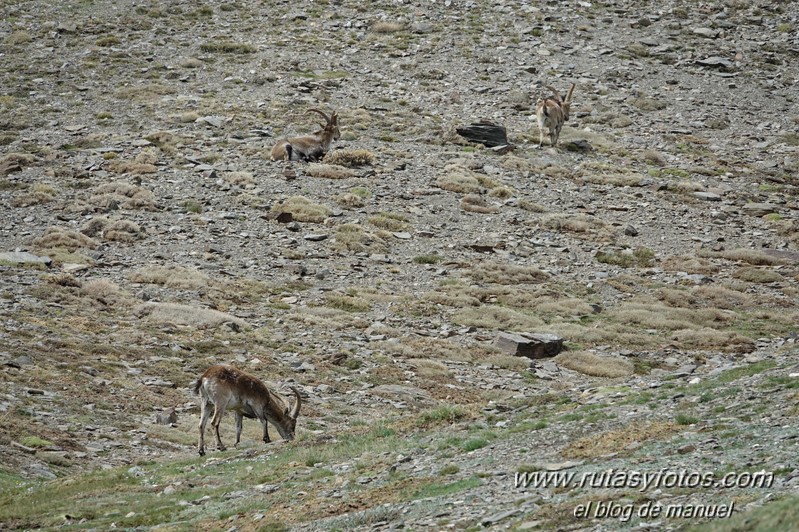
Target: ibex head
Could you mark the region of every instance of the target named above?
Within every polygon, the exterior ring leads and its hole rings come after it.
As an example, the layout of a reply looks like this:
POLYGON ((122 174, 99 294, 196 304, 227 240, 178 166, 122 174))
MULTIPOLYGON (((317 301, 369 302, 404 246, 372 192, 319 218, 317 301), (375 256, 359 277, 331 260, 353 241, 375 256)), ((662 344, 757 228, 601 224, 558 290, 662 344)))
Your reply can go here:
POLYGON ((285 407, 283 414, 283 423, 276 423, 274 424, 283 439, 290 440, 294 439, 297 419, 300 411, 301 403, 301 396, 296 388, 292 387, 292 390, 295 395, 296 399, 292 407, 285 407))
POLYGON ((332 139, 337 141, 340 137, 340 131, 338 125, 338 117, 337 112, 334 111, 330 117, 320 110, 321 109, 313 108, 308 111, 308 113, 317 113, 325 119, 326 123, 320 125, 324 131, 328 133, 332 133, 332 139))

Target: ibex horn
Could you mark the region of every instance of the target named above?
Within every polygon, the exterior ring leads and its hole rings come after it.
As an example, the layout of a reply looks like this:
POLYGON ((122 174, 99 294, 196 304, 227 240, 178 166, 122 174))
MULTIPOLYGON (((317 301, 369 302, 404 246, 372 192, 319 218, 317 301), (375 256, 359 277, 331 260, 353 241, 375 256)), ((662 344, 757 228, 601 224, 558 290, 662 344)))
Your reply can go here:
POLYGON ((299 414, 301 403, 301 396, 296 388, 293 387, 291 388, 294 393, 296 397, 296 401, 292 409, 290 415, 292 419, 296 419, 299 414))
POLYGON ((308 113, 312 113, 313 112, 317 113, 323 117, 329 125, 331 121, 329 117, 322 111, 318 109, 314 108, 308 111, 308 113))

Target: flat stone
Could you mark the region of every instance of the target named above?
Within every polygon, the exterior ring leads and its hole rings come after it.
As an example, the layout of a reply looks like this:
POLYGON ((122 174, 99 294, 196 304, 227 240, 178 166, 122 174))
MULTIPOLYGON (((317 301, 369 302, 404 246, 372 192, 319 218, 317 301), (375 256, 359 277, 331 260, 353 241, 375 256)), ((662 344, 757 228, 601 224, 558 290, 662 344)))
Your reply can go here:
POLYGON ((429 404, 433 402, 432 396, 425 390, 415 387, 403 385, 388 384, 384 384, 374 387, 371 391, 373 394, 399 401, 406 402, 410 404, 429 404))
POLYGON ((776 205, 769 203, 754 202, 750 202, 743 206, 743 210, 746 214, 759 217, 763 216, 777 212, 778 208, 776 205))
POLYGON ((693 28, 693 33, 700 36, 714 39, 718 37, 721 31, 709 28, 703 27, 693 28))
POLYGON ((718 194, 711 192, 695 192, 693 195, 695 198, 706 201, 721 201, 722 197, 718 194))
POLYGON ((517 356, 522 356, 533 359, 553 357, 560 353, 563 347, 563 339, 555 335, 546 333, 509 333, 501 332, 497 336, 494 342, 495 346, 506 353, 517 356))
POLYGON ((0 263, 4 263, 16 265, 43 265, 49 267, 52 263, 52 259, 47 256, 38 256, 28 252, 0 252, 0 263))
POLYGON ((225 122, 225 118, 220 116, 205 116, 197 119, 196 122, 199 123, 205 123, 217 128, 219 128, 223 126, 225 122))
POLYGON ((712 56, 701 60, 697 60, 696 63, 701 66, 713 68, 719 68, 730 69, 734 67, 734 63, 722 57, 716 56, 712 56))

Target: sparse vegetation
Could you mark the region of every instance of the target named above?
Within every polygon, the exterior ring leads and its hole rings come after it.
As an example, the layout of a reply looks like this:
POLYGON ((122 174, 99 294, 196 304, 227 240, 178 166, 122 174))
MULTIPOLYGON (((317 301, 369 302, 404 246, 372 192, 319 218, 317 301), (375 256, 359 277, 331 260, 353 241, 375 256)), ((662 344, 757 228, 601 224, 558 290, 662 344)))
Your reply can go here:
MULTIPOLYGON (((799 416, 796 357, 799 290, 797 200, 799 127, 791 52, 796 25, 788 2, 742 0, 629 7, 600 2, 468 2, 139 2, 129 5, 95 0, 86 2, 0 3, 4 30, 0 39, 0 158, 2 347, 0 351, 0 529, 152 530, 571 529, 658 527, 794 528, 792 424, 799 416), (245 420, 240 445, 197 457, 198 410, 192 382, 209 365, 231 363, 266 380, 286 397, 296 388, 304 400, 295 440, 263 444, 260 424, 245 420), (513 487, 532 473, 588 475, 617 471, 670 471, 676 462, 714 472, 772 470, 778 479, 769 489, 513 487), (732 519, 575 518, 575 508, 590 501, 627 505, 736 503, 732 519), (272 162, 269 149, 277 139, 316 128, 310 108, 338 111, 342 136, 322 160, 272 162), (578 88, 560 146, 538 148, 535 99, 575 82, 578 88), (498 337, 512 332, 557 334, 564 349, 554 358, 528 359, 498 337), (505 125, 513 146, 497 149, 466 142, 454 128, 481 119, 505 125)), ((222 419, 222 438, 232 443, 234 416, 222 419)))

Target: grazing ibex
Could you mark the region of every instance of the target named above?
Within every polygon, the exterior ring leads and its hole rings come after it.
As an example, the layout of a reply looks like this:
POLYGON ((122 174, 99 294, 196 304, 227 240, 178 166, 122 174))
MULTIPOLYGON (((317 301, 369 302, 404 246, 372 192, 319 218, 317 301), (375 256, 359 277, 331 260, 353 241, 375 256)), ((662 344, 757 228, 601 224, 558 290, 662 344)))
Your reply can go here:
POLYGON ((280 140, 271 150, 271 161, 283 160, 290 161, 316 161, 322 158, 328 151, 333 140, 337 140, 341 137, 338 125, 338 116, 335 110, 329 118, 323 111, 314 108, 307 112, 312 113, 318 113, 326 120, 326 124, 320 124, 322 128, 314 133, 280 140))
POLYGON ((549 128, 550 144, 553 148, 556 145, 564 122, 568 121, 572 95, 576 85, 573 83, 564 100, 559 93, 554 87, 545 86, 553 92, 554 97, 549 97, 537 100, 536 113, 540 135, 539 142, 539 147, 542 147, 545 128, 549 128))
POLYGON ((295 427, 301 404, 301 397, 296 388, 292 388, 297 400, 291 409, 285 400, 271 390, 256 377, 229 366, 216 365, 207 369, 197 380, 193 391, 200 396, 200 404, 201 410, 199 428, 200 435, 198 449, 200 456, 205 454, 204 436, 206 423, 210 413, 210 404, 214 405, 214 414, 211 424, 215 431, 219 451, 226 449, 220 438, 219 425, 226 408, 235 412, 236 434, 236 446, 239 442, 242 430, 243 417, 256 418, 263 424, 263 441, 269 443, 268 422, 272 423, 284 439, 291 440, 295 435, 295 427))

